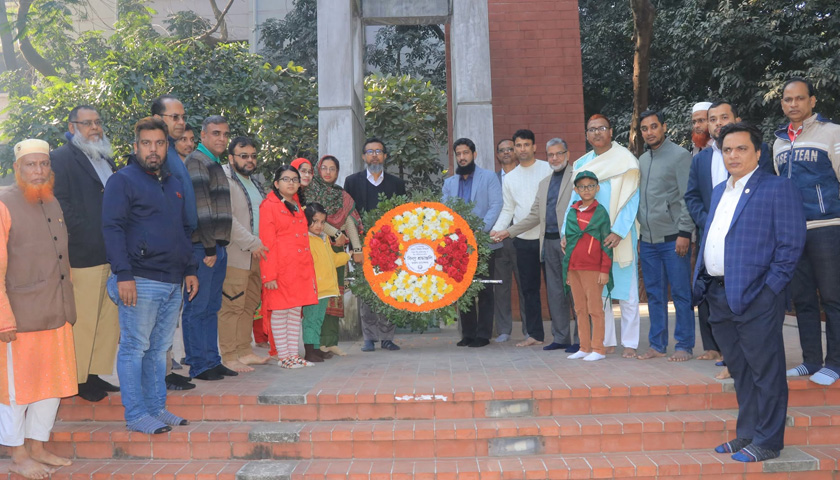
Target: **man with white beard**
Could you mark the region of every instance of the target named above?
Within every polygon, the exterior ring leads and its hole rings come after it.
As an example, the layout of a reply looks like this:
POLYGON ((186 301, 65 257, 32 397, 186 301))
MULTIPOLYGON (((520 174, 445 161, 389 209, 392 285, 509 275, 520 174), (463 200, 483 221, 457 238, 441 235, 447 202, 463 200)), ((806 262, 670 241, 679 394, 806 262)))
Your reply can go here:
POLYGON ((110 375, 113 371, 119 336, 118 312, 116 306, 108 297, 105 289, 110 270, 105 253, 105 245, 102 230, 102 207, 105 184, 116 169, 110 142, 103 130, 101 117, 93 106, 81 105, 71 110, 68 119, 67 143, 49 154, 55 176, 55 195, 63 211, 69 238, 69 258, 74 289, 77 321, 73 328, 75 345, 77 374, 79 383, 79 396, 89 401, 99 401, 106 397, 108 392, 117 392, 119 388, 100 378, 99 375, 110 375))

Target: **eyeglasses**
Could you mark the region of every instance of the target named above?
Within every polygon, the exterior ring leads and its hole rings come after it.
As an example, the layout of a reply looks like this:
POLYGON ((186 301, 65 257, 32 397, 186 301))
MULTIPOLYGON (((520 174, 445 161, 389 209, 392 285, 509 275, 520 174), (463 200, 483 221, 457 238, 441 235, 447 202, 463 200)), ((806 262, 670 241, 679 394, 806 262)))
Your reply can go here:
POLYGON ((310 169, 305 169, 301 168, 299 169, 298 169, 300 174, 303 175, 312 175, 313 173, 314 172, 310 169))
POLYGON ((296 177, 281 177, 279 180, 285 183, 290 183, 299 184, 300 182, 300 178, 296 177))
POLYGON ((187 118, 186 114, 159 114, 162 116, 167 117, 171 117, 173 121, 178 122, 182 120, 186 122, 187 118))
POLYGON ((568 153, 568 151, 561 151, 563 152, 552 153, 548 153, 548 158, 559 158, 564 155, 568 153))
POLYGON ((510 147, 506 148, 502 148, 498 149, 498 152, 501 153, 510 153, 514 151, 514 148, 510 147))
POLYGON ((242 160, 252 159, 255 160, 257 159, 257 155, 256 153, 250 154, 243 153, 234 155, 242 160))
POLYGON ((321 166, 319 170, 322 172, 333 173, 338 171, 337 167, 321 166))
POLYGON ((575 187, 577 190, 582 191, 593 191, 599 185, 595 184, 592 184, 588 185, 580 185, 575 187))
POLYGON ((75 121, 71 121, 70 123, 81 125, 85 127, 85 128, 89 128, 94 125, 98 127, 102 127, 102 120, 100 119, 95 119, 97 120, 75 121))
POLYGON ((610 128, 606 126, 601 125, 603 126, 595 127, 591 127, 586 129, 587 134, 588 133, 592 133, 593 134, 597 132, 605 132, 610 128))
POLYGON ((370 150, 365 150, 363 153, 366 155, 380 155, 385 153, 384 150, 378 149, 374 150, 372 149, 368 149, 370 150))

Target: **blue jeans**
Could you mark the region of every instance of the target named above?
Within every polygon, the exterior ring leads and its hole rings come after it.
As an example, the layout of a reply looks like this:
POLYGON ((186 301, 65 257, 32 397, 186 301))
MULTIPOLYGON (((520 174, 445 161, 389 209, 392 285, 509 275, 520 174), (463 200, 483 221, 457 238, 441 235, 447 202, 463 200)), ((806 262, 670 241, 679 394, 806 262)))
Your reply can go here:
POLYGON ((811 229, 807 231, 804 251, 797 265, 790 287, 796 313, 804 364, 814 370, 819 369, 823 364, 822 333, 821 329, 820 304, 826 314, 826 333, 827 351, 824 361, 826 367, 840 374, 840 226, 829 226, 811 229))
MULTIPOLYGON (((205 256, 204 247, 199 243, 193 245, 193 255, 199 266, 197 273, 199 289, 192 301, 185 301, 182 317, 182 329, 186 358, 185 363, 190 366, 190 376, 194 377, 222 363, 218 348, 218 315, 222 302, 222 290, 226 271, 227 259, 226 248, 217 245, 217 256, 215 264, 211 269, 202 262, 205 256)), ((189 298, 189 294, 185 291, 183 295, 185 300, 189 298)))
POLYGON ((678 256, 675 250, 676 241, 666 242, 656 244, 640 241, 640 260, 648 301, 650 322, 649 341, 651 348, 665 354, 669 339, 667 306, 669 285, 676 312, 676 321, 674 335, 676 342, 675 349, 692 353, 695 343, 695 322, 691 297, 690 274, 690 255, 678 256))
POLYGON ((117 368, 126 422, 130 423, 147 415, 156 416, 165 409, 167 391, 165 383, 166 367, 166 353, 171 347, 182 300, 181 285, 155 281, 135 276, 137 295, 137 304, 133 307, 126 306, 119 299, 116 276, 110 275, 107 284, 107 291, 110 298, 117 304, 119 313, 120 334, 119 349, 117 357, 117 368))

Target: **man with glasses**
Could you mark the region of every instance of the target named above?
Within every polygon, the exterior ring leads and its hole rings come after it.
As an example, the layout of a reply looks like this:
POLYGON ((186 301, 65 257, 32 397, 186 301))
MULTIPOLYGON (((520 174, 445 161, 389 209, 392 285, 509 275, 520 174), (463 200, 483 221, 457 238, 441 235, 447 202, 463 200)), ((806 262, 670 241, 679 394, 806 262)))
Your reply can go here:
MULTIPOLYGON (((379 194, 383 192, 386 196, 405 195, 405 184, 403 180, 385 172, 385 164, 388 154, 383 141, 375 137, 371 137, 365 141, 362 151, 364 161, 366 165, 365 171, 355 173, 345 178, 345 190, 354 200, 357 209, 360 213, 377 208, 379 200, 379 194)), ((360 302, 360 312, 364 341, 362 351, 371 352, 375 350, 374 342, 379 340, 383 349, 388 350, 397 350, 401 348, 393 342, 395 326, 383 316, 375 313, 364 302, 360 302)))
POLYGON ((63 210, 69 236, 69 256, 73 279, 77 321, 74 326, 77 376, 79 383, 79 396, 89 401, 99 401, 106 397, 108 392, 117 392, 119 388, 101 379, 98 375, 110 375, 113 371, 119 335, 118 313, 116 307, 107 297, 105 290, 110 268, 105 255, 105 246, 102 230, 102 208, 105 185, 116 168, 112 158, 113 154, 110 142, 104 132, 100 116, 93 106, 81 105, 69 111, 67 143, 50 154, 55 180, 55 195, 63 210))
POLYGON ((692 305, 690 281, 690 246, 694 225, 684 199, 686 192, 692 157, 689 152, 666 138, 667 126, 660 113, 648 110, 640 114, 639 130, 648 148, 639 158, 641 178, 640 201, 637 218, 640 226, 640 260, 647 293, 650 318, 649 342, 651 348, 638 359, 649 359, 665 356, 669 339, 668 330, 668 292, 673 299, 676 315, 676 321, 674 331, 675 351, 668 361, 681 362, 691 359, 695 342, 694 312, 692 305))
POLYGON ((257 152, 255 142, 247 137, 236 137, 230 143, 228 150, 228 163, 222 167, 226 173, 229 185, 232 211, 232 230, 226 272, 222 290, 222 304, 219 314, 219 348, 223 364, 236 372, 250 372, 254 370, 250 365, 267 363, 269 358, 255 355, 251 346, 251 334, 254 324, 254 314, 260 303, 262 284, 259 267, 260 259, 265 257, 266 249, 259 237, 259 207, 265 197, 261 183, 255 177, 257 162, 257 152))
POLYGON ((562 269, 564 253, 561 247, 560 233, 563 227, 560 223, 564 217, 573 190, 572 179, 572 168, 568 168, 569 151, 566 142, 560 138, 553 138, 546 143, 548 163, 553 172, 541 181, 537 188, 536 198, 532 205, 528 216, 506 229, 498 232, 491 232, 494 241, 499 242, 512 236, 515 237, 539 225, 540 252, 545 265, 545 276, 552 327, 553 342, 542 349, 546 350, 564 350, 571 353, 578 351, 579 347, 577 324, 573 336, 571 330, 571 297, 567 297, 565 292, 562 269))
POLYGON ((197 275, 201 289, 193 299, 185 302, 182 317, 182 328, 187 363, 190 367, 190 376, 203 380, 220 380, 225 376, 235 376, 239 374, 222 364, 218 348, 218 314, 222 301, 222 291, 227 265, 226 247, 231 239, 232 220, 231 199, 228 181, 220 162, 221 156, 227 149, 231 131, 224 116, 214 115, 206 118, 202 124, 201 141, 196 150, 187 157, 185 164, 195 191, 196 201, 197 228, 192 232, 193 254, 198 265, 197 275))
MULTIPOLYGON (((516 252, 512 238, 508 237, 502 241, 502 247, 496 252, 495 263, 495 278, 503 283, 494 287, 494 301, 495 305, 494 316, 498 336, 494 341, 500 343, 508 341, 512 332, 512 282, 516 281, 519 300, 519 307, 522 331, 523 335, 528 335, 525 323, 525 301, 520 282, 516 259, 516 252)), ((502 168, 497 173, 501 185, 503 186, 506 176, 520 164, 514 153, 514 143, 508 137, 497 143, 496 152, 496 158, 502 168)))
MULTIPOLYGON (((535 158, 535 136, 531 130, 522 129, 515 132, 512 138, 516 155, 521 163, 506 176, 502 187, 504 204, 502 211, 492 230, 499 231, 509 228, 511 221, 519 222, 529 215, 536 196, 538 183, 554 171, 547 162, 535 158)), ((539 227, 535 225, 512 240, 516 251, 520 284, 525 300, 525 319, 527 334, 526 339, 516 345, 522 347, 542 344, 544 340, 544 332, 542 322, 542 308, 540 295, 541 273, 539 227)))
MULTIPOLYGON (((186 117, 184 105, 174 95, 162 95, 154 100, 151 107, 151 111, 153 118, 163 121, 168 130, 168 149, 166 157, 166 167, 173 176, 181 182, 185 204, 185 209, 189 226, 193 231, 197 226, 197 222, 194 189, 187 169, 183 162, 187 155, 182 155, 178 147, 178 140, 185 135, 186 127, 186 117)), ((171 372, 172 367, 181 368, 177 363, 173 363, 172 355, 179 359, 183 358, 184 349, 180 322, 177 323, 173 347, 168 354, 166 382, 167 388, 171 390, 186 390, 195 388, 195 384, 189 382, 189 378, 171 372)), ((194 149, 194 145, 190 151, 194 149)))
MULTIPOLYGON (((600 189, 595 199, 609 211, 612 233, 605 238, 604 246, 613 249, 613 263, 612 270, 614 286, 611 292, 604 292, 604 296, 621 301, 621 342, 624 348, 623 357, 635 358, 639 340, 640 318, 638 308, 637 233, 635 225, 639 204, 639 186, 640 174, 638 160, 630 151, 612 140, 612 129, 609 120, 601 114, 594 114, 587 122, 586 139, 594 149, 573 163, 575 172, 585 170, 592 171, 599 179, 600 189)), ((613 353, 616 345, 615 324, 611 302, 605 305, 605 339, 606 353, 613 353)), ((570 204, 581 198, 574 191, 571 196, 570 204)))

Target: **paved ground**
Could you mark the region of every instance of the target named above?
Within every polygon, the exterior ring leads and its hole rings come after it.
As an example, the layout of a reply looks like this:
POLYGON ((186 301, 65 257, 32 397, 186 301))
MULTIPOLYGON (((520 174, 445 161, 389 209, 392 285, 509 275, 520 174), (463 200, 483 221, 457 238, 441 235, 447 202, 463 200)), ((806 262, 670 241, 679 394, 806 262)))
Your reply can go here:
MULTIPOLYGON (((350 394, 369 393, 451 395, 460 391, 480 391, 553 389, 693 384, 712 384, 721 382, 713 378, 721 369, 709 361, 692 360, 682 363, 670 362, 663 358, 642 361, 621 358, 621 346, 604 360, 593 363, 566 359, 567 353, 560 351, 544 352, 541 347, 517 348, 515 344, 519 337, 502 344, 493 343, 483 348, 455 347, 460 337, 456 325, 448 325, 436 333, 397 335, 396 342, 403 350, 395 352, 378 350, 370 353, 360 352, 361 342, 343 342, 340 346, 349 354, 306 369, 284 370, 275 365, 257 366, 257 371, 221 381, 207 382, 195 380, 199 388, 188 393, 212 392, 216 394, 252 392, 273 395, 302 395, 320 393, 350 394)), ((788 366, 797 366, 801 358, 795 319, 788 317, 784 330, 788 366)), ((647 349, 648 318, 643 307, 640 352, 647 349)), ((695 354, 702 353, 699 332, 695 354)), ((546 322, 545 330, 550 333, 550 325, 546 322)), ((519 331, 519 325, 514 325, 514 332, 519 331)))

